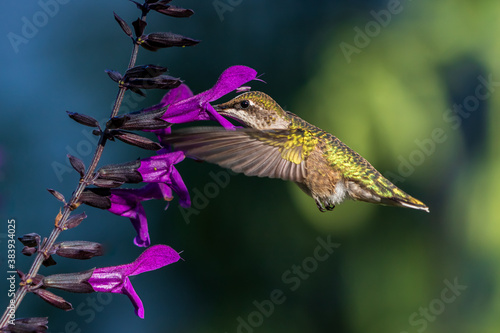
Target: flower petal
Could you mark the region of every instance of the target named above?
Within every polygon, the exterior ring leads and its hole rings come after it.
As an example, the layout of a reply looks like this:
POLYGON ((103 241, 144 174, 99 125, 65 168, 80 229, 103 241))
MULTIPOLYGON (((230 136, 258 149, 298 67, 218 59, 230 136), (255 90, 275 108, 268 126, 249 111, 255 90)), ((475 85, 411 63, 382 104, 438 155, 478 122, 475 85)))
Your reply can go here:
POLYGON ((135 308, 135 312, 139 317, 144 318, 144 308, 141 300, 135 291, 129 279, 130 276, 158 269, 169 264, 176 262, 180 259, 180 255, 175 250, 168 246, 164 245, 156 245, 147 249, 132 263, 123 265, 100 268, 96 268, 88 281, 95 291, 100 292, 120 293, 128 296, 135 308))
POLYGON ((123 217, 128 217, 137 233, 137 235, 134 239, 134 244, 141 247, 148 247, 150 244, 150 240, 146 215, 145 211, 140 201, 145 200, 144 197, 137 196, 132 190, 128 191, 125 189, 113 190, 110 197, 111 205, 110 212, 123 217))
POLYGON ((129 297, 129 298, 133 305, 135 309, 135 314, 141 318, 142 320, 144 317, 144 307, 142 301, 136 292, 128 277, 127 276, 124 280, 122 293, 129 297))
POLYGON ((137 170, 141 175, 144 182, 148 182, 167 183, 171 183, 170 177, 173 169, 174 169, 173 165, 183 160, 185 156, 182 152, 175 152, 167 154, 154 156, 149 158, 141 160, 141 166, 137 170))
POLYGON ((239 65, 230 67, 223 72, 214 86, 208 90, 192 97, 170 105, 162 117, 163 120, 172 123, 182 123, 200 120, 217 120, 226 127, 231 127, 229 122, 217 113, 213 108, 209 110, 209 102, 212 102, 238 88, 242 85, 256 78, 257 73, 254 69, 244 66, 239 65))
POLYGON ((164 245, 154 245, 145 250, 138 258, 125 269, 125 274, 128 276, 132 276, 137 275, 141 273, 155 270, 165 266, 172 263, 176 262, 180 259, 180 255, 172 248, 168 246, 164 245))
POLYGON ((179 197, 179 203, 182 207, 187 208, 191 206, 191 201, 189 193, 187 188, 180 174, 177 170, 178 169, 173 168, 170 179, 171 183, 169 184, 173 191, 177 192, 176 193, 179 197))
POLYGON ((185 84, 181 84, 180 86, 176 88, 171 90, 167 93, 164 96, 159 104, 160 108, 161 107, 178 102, 184 100, 193 96, 193 94, 189 87, 185 84))
POLYGON ((207 112, 225 128, 228 129, 232 129, 237 128, 232 123, 222 116, 215 110, 211 104, 207 103, 205 108, 207 112))
POLYGON ((138 235, 134 238, 134 245, 141 247, 149 247, 151 243, 148 229, 148 225, 145 211, 141 203, 139 203, 135 212, 135 217, 129 217, 132 224, 138 235))
POLYGON ((257 72, 253 69, 246 66, 238 65, 230 67, 223 72, 219 78, 216 84, 209 90, 204 93, 206 99, 203 101, 214 101, 238 88, 242 85, 256 78, 257 72))

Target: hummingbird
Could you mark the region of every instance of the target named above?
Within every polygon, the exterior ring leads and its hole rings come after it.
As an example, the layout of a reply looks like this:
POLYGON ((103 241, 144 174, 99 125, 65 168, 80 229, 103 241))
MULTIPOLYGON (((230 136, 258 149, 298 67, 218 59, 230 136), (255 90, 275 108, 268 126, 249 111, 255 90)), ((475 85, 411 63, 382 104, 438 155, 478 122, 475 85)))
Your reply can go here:
POLYGON ((323 212, 332 210, 346 198, 378 204, 411 208, 429 212, 429 208, 423 203, 404 192, 388 180, 365 159, 333 135, 307 122, 298 116, 284 109, 268 95, 262 92, 252 91, 243 93, 227 102, 214 106, 216 112, 240 122, 245 127, 228 130, 221 127, 193 127, 177 131, 163 139, 163 144, 172 144, 175 150, 181 150, 189 157, 217 164, 222 167, 250 176, 277 178, 294 182, 307 194, 314 199, 319 210, 323 212))

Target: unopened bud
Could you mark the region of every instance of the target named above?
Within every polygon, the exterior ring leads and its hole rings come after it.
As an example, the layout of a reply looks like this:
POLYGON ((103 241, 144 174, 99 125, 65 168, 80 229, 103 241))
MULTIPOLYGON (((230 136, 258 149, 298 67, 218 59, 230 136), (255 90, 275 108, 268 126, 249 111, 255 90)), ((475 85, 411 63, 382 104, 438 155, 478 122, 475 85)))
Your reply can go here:
POLYGON ((136 134, 118 130, 113 132, 113 137, 121 141, 131 145, 136 146, 143 149, 156 151, 163 148, 160 144, 142 136, 136 134))
POLYGON ((30 318, 21 318, 14 320, 13 324, 9 324, 9 325, 5 327, 0 329, 0 332, 5 333, 30 333, 37 332, 35 333, 45 332, 48 328, 47 324, 48 324, 48 317, 32 317, 30 318))
POLYGON ((84 212, 79 214, 71 216, 70 217, 66 222, 63 229, 65 230, 70 229, 71 229, 78 226, 87 216, 84 212))
MULTIPOLYGON (((137 37, 142 36, 147 24, 145 21, 140 18, 132 22, 132 26, 133 24, 135 34, 137 37)), ((141 8, 142 5, 136 3, 139 9, 142 9, 144 12, 145 8, 143 7, 141 8)))
POLYGON ((73 112, 67 111, 66 111, 69 117, 79 123, 86 126, 99 128, 99 124, 97 120, 94 118, 90 116, 73 112))
POLYGON ((66 203, 64 196, 59 192, 53 189, 47 189, 55 198, 61 202, 66 203))
POLYGON ((127 36, 132 37, 132 33, 131 29, 124 20, 115 13, 113 12, 115 20, 117 21, 121 28, 125 33, 127 36))
POLYGON ((47 267, 52 266, 57 264, 57 263, 50 254, 42 263, 43 266, 47 267))
POLYGON ((89 259, 95 256, 101 256, 103 253, 102 245, 98 243, 94 242, 82 241, 65 241, 60 243, 55 244, 53 248, 56 254, 63 257, 75 259, 79 259, 83 260, 85 259, 89 259))
POLYGON ((79 173, 81 177, 83 177, 85 173, 85 166, 82 160, 76 157, 69 154, 67 156, 73 168, 79 173))
POLYGON ((46 287, 54 288, 77 293, 90 293, 95 291, 88 282, 93 273, 95 268, 89 270, 81 272, 74 273, 58 274, 47 276, 43 278, 43 286, 46 287))
POLYGON ((166 128, 172 125, 161 118, 167 110, 168 106, 154 110, 134 112, 124 115, 112 118, 108 121, 107 126, 110 129, 135 130, 153 130, 166 128))
POLYGON ((125 73, 125 77, 128 78, 150 78, 158 76, 166 72, 167 71, 166 67, 151 64, 147 65, 144 65, 136 66, 127 70, 125 73))
POLYGON ((53 293, 47 290, 43 289, 36 289, 32 291, 32 292, 40 297, 45 301, 51 305, 63 310, 68 311, 73 309, 72 305, 61 297, 56 295, 53 293))
POLYGON ((21 243, 26 246, 31 247, 36 247, 39 245, 40 241, 40 235, 39 235, 35 233, 28 233, 30 234, 26 234, 21 237, 18 238, 21 243))
POLYGON ((163 14, 173 17, 189 17, 194 14, 194 11, 190 9, 187 9, 171 5, 166 5, 161 1, 157 1, 159 2, 151 4, 150 3, 149 8, 163 14))
POLYGON ((190 46, 198 44, 200 41, 176 34, 167 32, 157 32, 141 36, 137 39, 137 43, 146 49, 152 51, 156 51, 161 48, 174 47, 179 47, 190 46))

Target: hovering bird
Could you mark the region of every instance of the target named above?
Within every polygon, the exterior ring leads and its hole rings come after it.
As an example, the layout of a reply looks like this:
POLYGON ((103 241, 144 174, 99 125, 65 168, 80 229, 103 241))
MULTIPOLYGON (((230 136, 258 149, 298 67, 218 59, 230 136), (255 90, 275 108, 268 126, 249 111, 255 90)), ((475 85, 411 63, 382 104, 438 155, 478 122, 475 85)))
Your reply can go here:
POLYGON ((365 159, 346 145, 336 137, 309 123, 289 111, 285 111, 268 95, 257 91, 244 93, 229 101, 214 107, 220 114, 232 118, 246 127, 230 131, 220 127, 193 127, 175 132, 164 139, 163 144, 173 144, 175 150, 184 151, 187 156, 217 164, 222 167, 250 176, 278 178, 295 182, 303 191, 314 199, 320 211, 332 210, 346 198, 379 204, 412 208, 430 212, 425 204, 409 195, 394 185, 379 172, 365 159))

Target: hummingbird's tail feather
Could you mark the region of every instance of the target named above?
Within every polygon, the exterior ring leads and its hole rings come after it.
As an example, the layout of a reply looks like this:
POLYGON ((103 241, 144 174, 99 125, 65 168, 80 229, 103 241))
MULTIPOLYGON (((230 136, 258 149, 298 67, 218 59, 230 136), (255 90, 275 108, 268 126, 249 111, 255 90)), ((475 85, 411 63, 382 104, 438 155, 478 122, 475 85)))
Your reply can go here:
POLYGON ((352 199, 362 201, 381 204, 391 206, 405 207, 429 212, 429 208, 421 201, 407 194, 377 172, 379 176, 372 186, 366 186, 366 184, 361 185, 357 182, 353 181, 348 181, 347 184, 348 194, 352 199))
POLYGON ((391 195, 382 197, 382 204, 410 208, 425 211, 429 213, 429 209, 424 203, 417 199, 411 196, 393 184, 385 178, 383 178, 384 181, 391 190, 391 195))
MULTIPOLYGON (((397 198, 388 199, 392 201, 389 205, 404 207, 425 211, 429 213, 430 211, 428 207, 422 202, 408 195, 409 198, 403 198, 405 199, 397 198)), ((384 201, 381 203, 385 203, 384 201)))

